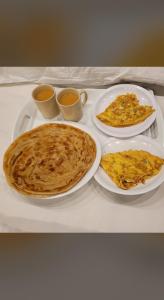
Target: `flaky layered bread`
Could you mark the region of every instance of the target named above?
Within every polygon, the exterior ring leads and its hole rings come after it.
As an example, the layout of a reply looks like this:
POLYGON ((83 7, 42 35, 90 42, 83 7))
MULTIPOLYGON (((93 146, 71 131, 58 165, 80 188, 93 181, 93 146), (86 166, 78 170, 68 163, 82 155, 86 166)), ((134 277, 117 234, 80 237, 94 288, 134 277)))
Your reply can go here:
POLYGON ((19 192, 26 195, 38 197, 41 197, 59 194, 67 191, 77 184, 91 167, 96 157, 96 146, 94 141, 89 134, 79 129, 69 125, 61 124, 45 124, 25 133, 17 138, 8 148, 4 156, 3 168, 8 183, 19 192))

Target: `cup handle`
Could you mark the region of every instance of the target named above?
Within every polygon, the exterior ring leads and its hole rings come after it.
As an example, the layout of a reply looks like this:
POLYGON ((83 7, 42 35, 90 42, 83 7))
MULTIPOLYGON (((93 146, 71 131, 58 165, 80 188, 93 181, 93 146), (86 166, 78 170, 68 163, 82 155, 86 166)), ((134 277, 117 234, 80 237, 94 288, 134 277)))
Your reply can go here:
POLYGON ((81 90, 80 94, 81 95, 79 96, 84 95, 83 99, 81 100, 83 107, 86 103, 88 98, 87 92, 85 90, 81 90))

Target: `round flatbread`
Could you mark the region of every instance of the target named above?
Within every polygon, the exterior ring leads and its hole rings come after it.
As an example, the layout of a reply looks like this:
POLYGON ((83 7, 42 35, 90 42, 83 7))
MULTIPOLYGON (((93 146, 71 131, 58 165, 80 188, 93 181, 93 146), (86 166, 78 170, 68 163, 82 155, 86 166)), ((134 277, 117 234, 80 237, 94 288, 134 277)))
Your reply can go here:
POLYGON ((4 156, 3 168, 8 184, 19 192, 26 195, 38 197, 41 196, 41 197, 59 194, 67 191, 77 184, 91 167, 96 157, 96 144, 89 134, 73 126, 62 124, 44 124, 21 135, 9 146, 4 156))

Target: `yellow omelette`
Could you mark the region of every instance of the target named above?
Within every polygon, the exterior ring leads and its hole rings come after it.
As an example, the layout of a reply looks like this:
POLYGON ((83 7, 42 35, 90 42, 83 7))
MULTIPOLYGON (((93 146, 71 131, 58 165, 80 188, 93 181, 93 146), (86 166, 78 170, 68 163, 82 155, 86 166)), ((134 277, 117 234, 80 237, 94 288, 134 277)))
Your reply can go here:
POLYGON ((137 124, 142 122, 152 114, 155 110, 152 106, 144 105, 140 105, 138 100, 135 94, 127 93, 128 94, 120 95, 105 109, 105 111, 101 113, 96 116, 99 120, 107 125, 115 127, 125 127, 137 124))
POLYGON ((141 183, 145 183, 145 180, 150 178, 156 175, 160 172, 161 168, 164 163, 164 159, 154 155, 146 151, 140 150, 130 150, 126 151, 113 153, 108 153, 102 156, 100 164, 104 171, 108 174, 118 187, 126 190, 131 188, 141 183))

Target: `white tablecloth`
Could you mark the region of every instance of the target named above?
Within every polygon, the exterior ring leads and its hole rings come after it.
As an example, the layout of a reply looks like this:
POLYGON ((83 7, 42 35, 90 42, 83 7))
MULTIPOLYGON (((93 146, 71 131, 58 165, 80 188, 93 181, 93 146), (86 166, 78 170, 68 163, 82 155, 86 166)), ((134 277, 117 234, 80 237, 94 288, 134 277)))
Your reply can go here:
MULTIPOLYGON (((0 86, 0 162, 1 166, 0 177, 0 231, 57 232, 147 232, 164 232, 164 184, 154 191, 140 196, 126 198, 109 192, 100 187, 93 178, 84 188, 62 200, 47 204, 42 204, 31 201, 26 201, 20 196, 14 193, 8 187, 2 173, 2 166, 3 154, 10 142, 11 138, 11 133, 18 113, 25 103, 29 100, 32 89, 36 86, 34 84, 20 85, 6 87, 0 86)), ((88 90, 89 97, 87 105, 91 105, 91 101, 94 101, 93 90, 88 90)), ((164 97, 157 97, 157 99, 164 113, 164 97)))

